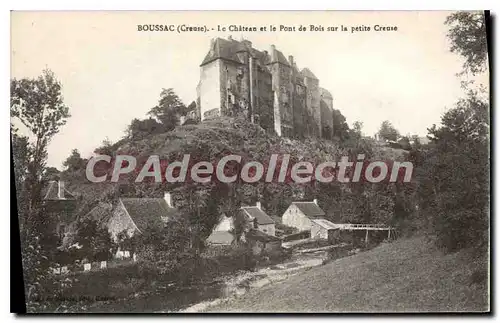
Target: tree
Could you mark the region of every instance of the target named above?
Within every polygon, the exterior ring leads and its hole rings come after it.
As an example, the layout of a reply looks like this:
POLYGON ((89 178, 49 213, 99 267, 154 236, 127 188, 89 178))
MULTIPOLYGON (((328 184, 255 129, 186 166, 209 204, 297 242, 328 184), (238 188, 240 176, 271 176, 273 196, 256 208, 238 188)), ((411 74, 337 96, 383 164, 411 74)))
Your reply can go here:
MULTIPOLYGON (((467 247, 479 247, 476 251, 484 252, 487 248, 481 248, 488 245, 489 167, 489 103, 482 96, 481 90, 468 89, 466 97, 459 100, 454 107, 443 115, 439 126, 434 125, 428 130, 431 143, 412 153, 419 165, 417 169, 419 214, 425 215, 424 222, 432 228, 432 232, 436 235, 436 244, 448 251, 454 251, 467 247)), ((487 53, 484 14, 475 12, 459 12, 450 15, 444 23, 450 27, 448 35, 451 42, 451 51, 457 53, 465 58, 462 74, 471 72, 472 76, 486 69, 487 53)))
POLYGON ((102 155, 113 156, 114 152, 114 149, 113 144, 109 138, 107 136, 102 142, 101 146, 95 149, 94 152, 94 153, 102 155))
POLYGON ((397 141, 400 135, 399 134, 398 130, 394 127, 390 121, 386 120, 384 121, 383 121, 380 128, 378 132, 378 135, 383 139, 390 141, 397 141))
POLYGON ((407 150, 411 149, 410 139, 409 136, 403 136, 399 139, 398 143, 401 147, 403 149, 407 150))
POLYGON ((112 242, 110 235, 106 228, 100 225, 94 219, 86 219, 78 224, 77 232, 75 241, 82 246, 81 253, 89 256, 91 260, 104 260, 109 259, 112 242))
POLYGON ((157 134, 165 132, 165 127, 163 124, 152 118, 145 119, 141 120, 134 118, 127 129, 126 134, 129 139, 137 140, 141 140, 150 135, 157 134))
POLYGON ((174 129, 179 123, 179 116, 187 114, 187 108, 177 95, 172 88, 167 89, 162 89, 160 94, 160 98, 158 104, 147 113, 152 116, 162 123, 165 131, 170 131, 174 129))
POLYGON ((42 74, 36 78, 11 79, 10 86, 11 97, 10 101, 11 117, 19 120, 31 134, 27 137, 19 136, 13 126, 11 130, 16 180, 16 187, 18 202, 22 207, 18 208, 21 227, 20 226, 22 254, 27 302, 27 306, 31 308, 33 305, 44 306, 40 303, 36 304, 36 300, 44 294, 53 292, 49 290, 44 290, 43 285, 50 284, 52 278, 47 271, 47 266, 40 265, 52 262, 47 256, 49 252, 41 242, 40 228, 43 223, 41 214, 41 192, 47 154, 47 146, 52 138, 66 122, 66 119, 70 116, 68 107, 64 104, 61 89, 61 85, 53 73, 49 70, 44 70, 42 74), (28 137, 33 140, 33 144, 29 141, 28 137))
POLYGON ((81 156, 78 150, 77 149, 73 149, 70 156, 63 162, 63 166, 67 169, 66 170, 71 172, 81 170, 79 169, 85 168, 86 164, 86 159, 81 158, 81 156))
POLYGON ((362 134, 363 122, 359 121, 355 121, 353 124, 353 133, 360 138, 361 138, 362 134))
POLYGON ((333 137, 338 139, 342 141, 346 139, 349 135, 349 127, 346 121, 346 119, 339 110, 335 109, 333 109, 333 137))
POLYGON ((37 208, 40 201, 41 183, 41 176, 44 170, 48 144, 52 138, 66 122, 67 118, 70 117, 69 108, 64 104, 61 89, 61 85, 51 70, 44 70, 41 76, 35 79, 12 79, 10 84, 11 90, 11 97, 10 101, 11 109, 11 116, 20 120, 34 136, 34 145, 32 149, 32 159, 28 165, 28 172, 26 180, 26 184, 30 187, 30 197, 28 203, 28 209, 31 213, 37 208))
POLYGON ((484 12, 473 12, 461 11, 452 14, 447 17, 445 24, 449 26, 448 37, 451 42, 451 52, 457 53, 465 58, 463 66, 464 72, 469 72, 474 75, 485 71, 487 60, 487 44, 485 20, 484 12))
POLYGON ((489 125, 487 112, 490 105, 475 97, 475 91, 470 91, 467 98, 459 100, 454 108, 443 114, 440 127, 434 126, 427 130, 432 141, 432 146, 425 154, 424 162, 419 169, 419 196, 423 209, 430 217, 428 222, 432 227, 437 236, 437 244, 449 251, 488 242, 489 169, 489 125))
POLYGON ((27 206, 29 199, 29 194, 24 183, 28 175, 28 166, 32 158, 33 151, 28 139, 28 137, 17 134, 17 129, 11 127, 11 134, 12 152, 14 167, 14 172, 16 191, 17 204, 18 208, 21 232, 25 227, 26 214, 28 210, 27 206))

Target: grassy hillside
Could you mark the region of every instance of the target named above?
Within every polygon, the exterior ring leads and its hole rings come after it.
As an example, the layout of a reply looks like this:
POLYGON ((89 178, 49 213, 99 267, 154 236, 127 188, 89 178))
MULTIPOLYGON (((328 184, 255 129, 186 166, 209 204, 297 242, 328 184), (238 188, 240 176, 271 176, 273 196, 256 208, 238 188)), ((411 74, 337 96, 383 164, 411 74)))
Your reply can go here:
POLYGON ((315 268, 293 277, 286 281, 251 291, 239 298, 225 302, 208 310, 214 312, 226 311, 239 312, 352 312, 455 311, 487 311, 489 307, 488 294, 488 259, 477 257, 471 249, 446 255, 435 249, 432 243, 422 238, 413 238, 380 245, 374 249, 315 268))

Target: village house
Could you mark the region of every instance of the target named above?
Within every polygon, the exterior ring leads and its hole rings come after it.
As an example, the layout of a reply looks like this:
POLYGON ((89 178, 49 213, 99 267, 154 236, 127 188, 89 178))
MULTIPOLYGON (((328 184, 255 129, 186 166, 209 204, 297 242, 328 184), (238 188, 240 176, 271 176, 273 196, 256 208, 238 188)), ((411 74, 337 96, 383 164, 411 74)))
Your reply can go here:
POLYGON ((282 248, 282 240, 276 237, 254 229, 250 229, 250 230, 244 233, 243 240, 249 243, 251 247, 253 255, 260 255, 264 253, 268 255, 276 254, 281 252, 282 248))
POLYGON ((325 219, 312 219, 311 236, 312 239, 318 239, 327 240, 331 242, 335 241, 339 238, 340 230, 338 226, 331 222, 325 219))
MULTIPOLYGON (((172 203, 172 198, 170 193, 165 193, 164 198, 120 198, 108 222, 107 227, 113 241, 118 242, 120 234, 124 234, 128 237, 132 237, 136 234, 143 234, 149 230, 164 226, 177 218, 178 212, 172 203)), ((130 256, 129 250, 118 250, 115 256, 120 258, 130 256)))
POLYGON ((227 217, 224 213, 219 218, 219 222, 215 227, 210 235, 207 239, 207 243, 211 245, 218 246, 226 246, 231 245, 236 242, 236 238, 234 232, 234 219, 231 217, 227 217))
POLYGON ((77 199, 74 194, 69 191, 65 188, 64 182, 59 180, 60 181, 50 181, 48 185, 42 193, 43 199, 42 205, 44 209, 43 213, 45 217, 43 220, 45 230, 48 233, 56 234, 61 239, 63 239, 67 231, 70 224, 75 220, 76 216, 77 199))
POLYGON ((312 201, 306 202, 292 202, 291 204, 284 213, 282 217, 282 222, 284 225, 298 229, 300 231, 311 231, 313 224, 312 219, 319 219, 325 217, 325 212, 319 207, 317 203, 317 198, 312 201))
POLYGON ((245 206, 241 208, 241 211, 244 215, 247 220, 251 225, 252 228, 267 234, 271 236, 275 236, 275 221, 261 209, 261 202, 257 202, 256 206, 245 206))
MULTIPOLYGON (((256 206, 245 206, 241 207, 237 215, 242 219, 242 225, 241 232, 247 232, 252 229, 259 231, 270 236, 275 236, 275 221, 262 210, 260 202, 257 202, 256 206)), ((235 226, 234 219, 224 214, 220 216, 218 224, 216 225, 211 234, 207 239, 207 242, 212 245, 232 245, 235 241, 235 233, 234 235, 235 226)))

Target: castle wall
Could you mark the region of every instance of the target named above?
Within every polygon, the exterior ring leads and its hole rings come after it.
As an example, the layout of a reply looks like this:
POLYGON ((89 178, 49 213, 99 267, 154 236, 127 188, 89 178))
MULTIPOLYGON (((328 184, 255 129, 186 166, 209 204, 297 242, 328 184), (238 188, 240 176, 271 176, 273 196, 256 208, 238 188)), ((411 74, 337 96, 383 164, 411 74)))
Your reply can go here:
POLYGON ((255 96, 254 100, 257 104, 254 110, 255 115, 257 115, 258 123, 265 129, 269 131, 274 128, 274 115, 273 111, 274 107, 274 95, 272 85, 272 75, 266 70, 260 67, 257 67, 255 90, 254 96, 255 96))
POLYGON ((220 96, 222 111, 223 115, 234 115, 238 113, 248 113, 249 103, 248 69, 247 66, 227 61, 221 61, 220 86, 220 96))
POLYGON ((304 81, 307 88, 306 104, 309 114, 312 118, 312 123, 309 128, 310 134, 315 137, 321 137, 321 119, 320 104, 319 81, 313 78, 305 77, 304 81))
POLYGON ((333 137, 333 109, 331 108, 332 104, 331 101, 333 100, 326 98, 322 98, 320 102, 321 119, 322 133, 322 137, 326 139, 332 139, 333 137))
POLYGON ((307 89, 303 84, 296 83, 294 84, 293 99, 293 116, 294 120, 293 123, 294 131, 294 135, 298 137, 304 137, 306 133, 306 128, 304 127, 304 123, 307 117, 306 97, 306 93, 307 89))
POLYGON ((278 135, 288 137, 301 137, 308 136, 321 137, 324 128, 326 132, 323 137, 330 138, 330 132, 333 132, 333 104, 330 94, 326 98, 321 96, 324 92, 319 86, 319 81, 306 69, 311 77, 304 77, 303 72, 299 72, 297 67, 293 61, 293 56, 289 56, 289 63, 284 57, 272 44, 270 53, 262 52, 252 48, 251 42, 245 40, 238 42, 231 39, 227 41, 219 39, 213 42, 215 50, 208 53, 201 68, 200 81, 197 89, 198 95, 197 104, 201 121, 214 116, 243 114, 267 130, 274 130, 278 135))
POLYGON ((271 67, 273 92, 275 92, 275 97, 276 101, 274 107, 275 125, 275 129, 278 134, 287 137, 293 136, 293 112, 290 87, 292 86, 291 79, 291 72, 290 67, 275 62, 271 67))
POLYGON ((201 120, 203 120, 212 117, 221 115, 221 88, 220 75, 221 67, 220 60, 216 60, 201 67, 199 92, 200 100, 200 108, 201 120))

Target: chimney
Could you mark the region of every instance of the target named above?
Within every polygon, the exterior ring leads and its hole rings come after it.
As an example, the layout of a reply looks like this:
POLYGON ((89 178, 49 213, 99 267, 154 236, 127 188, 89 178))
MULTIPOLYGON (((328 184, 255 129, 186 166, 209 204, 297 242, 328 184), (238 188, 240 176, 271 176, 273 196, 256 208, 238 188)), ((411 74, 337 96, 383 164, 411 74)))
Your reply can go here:
POLYGON ((316 198, 312 201, 317 205, 318 205, 318 202, 316 198))
POLYGON ((276 62, 277 60, 276 52, 276 48, 275 45, 271 45, 270 48, 271 62, 276 62))
POLYGON ((261 202, 259 201, 256 202, 256 207, 260 209, 261 209, 261 202))
POLYGON ((229 35, 228 38, 228 40, 232 41, 233 39, 231 35, 229 35))
POLYGON ((60 180, 58 182, 58 199, 65 199, 64 194, 64 182, 60 180))
POLYGON ((251 48, 252 48, 252 42, 248 40, 242 40, 242 43, 246 46, 244 47, 251 48))
POLYGON ((165 192, 164 197, 164 199, 169 207, 173 207, 172 198, 171 193, 167 192, 165 192))
POLYGON ((291 66, 294 66, 294 59, 293 55, 289 55, 289 62, 291 66))

